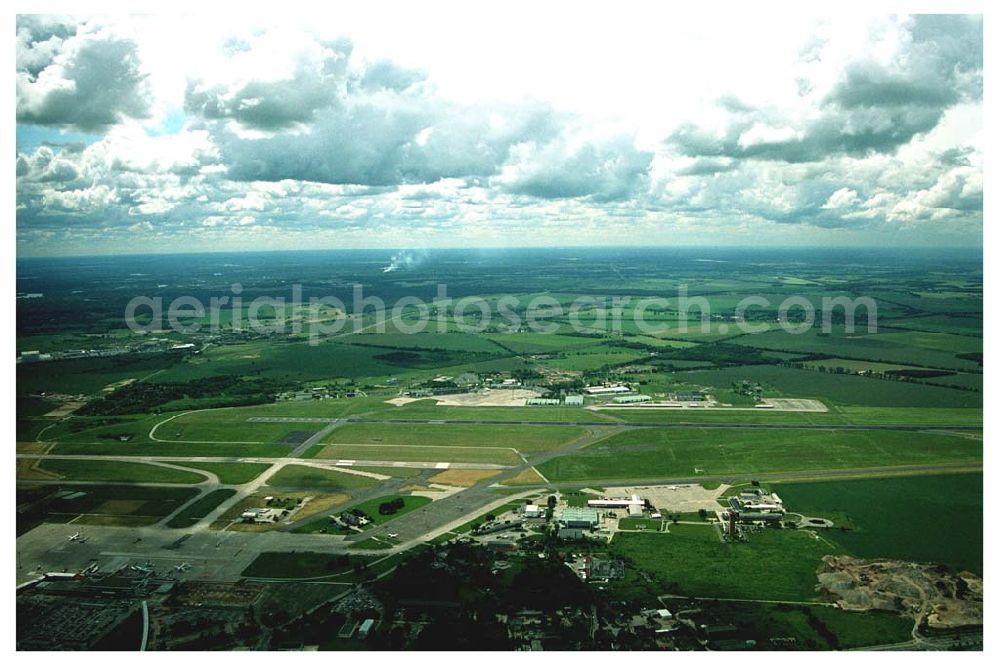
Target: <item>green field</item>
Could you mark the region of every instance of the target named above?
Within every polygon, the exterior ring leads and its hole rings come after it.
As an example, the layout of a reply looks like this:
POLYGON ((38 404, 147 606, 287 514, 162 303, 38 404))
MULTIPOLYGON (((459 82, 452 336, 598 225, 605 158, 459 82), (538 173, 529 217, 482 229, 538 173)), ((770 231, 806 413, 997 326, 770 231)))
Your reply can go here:
POLYGON ((958 569, 965 569, 983 575, 983 477, 980 473, 947 475, 879 478, 832 482, 790 483, 771 484, 791 510, 813 516, 829 516, 837 522, 837 513, 846 515, 854 529, 847 531, 832 529, 824 532, 824 537, 835 542, 853 555, 864 558, 894 558, 912 561, 942 563, 958 569))
POLYGON ((178 528, 184 528, 192 526, 237 492, 232 489, 218 489, 208 493, 171 518, 167 523, 167 527, 178 528))
POLYGON ((378 480, 369 477, 336 470, 315 468, 302 465, 288 464, 268 479, 267 485, 275 487, 300 488, 321 488, 325 490, 343 490, 368 487, 379 484, 378 480))
POLYGON ((929 367, 976 370, 980 367, 976 362, 957 358, 956 353, 982 352, 982 340, 975 337, 917 331, 900 331, 887 329, 875 334, 867 334, 862 326, 858 326, 853 334, 846 333, 842 327, 834 327, 829 335, 822 334, 817 327, 799 335, 780 330, 754 335, 747 335, 734 340, 736 344, 771 350, 828 354, 832 356, 895 363, 911 364, 929 367))
POLYGON ((655 520, 646 518, 621 518, 618 523, 618 530, 638 530, 656 532, 662 529, 664 521, 659 519, 655 520))
POLYGON ((888 425, 983 426, 982 408, 891 407, 877 407, 850 405, 833 405, 828 412, 789 412, 765 410, 699 409, 672 410, 630 409, 603 412, 627 423, 682 423, 701 424, 708 428, 713 424, 791 424, 814 425, 888 425))
POLYGON ((58 474, 67 481, 94 481, 114 483, 119 482, 184 484, 197 484, 206 480, 206 476, 196 473, 152 464, 99 460, 44 459, 39 465, 42 470, 58 474))
POLYGON ((529 426, 441 425, 419 424, 407 425, 385 424, 349 424, 335 429, 327 439, 326 444, 374 444, 393 447, 424 446, 446 447, 450 446, 475 447, 514 448, 522 452, 539 452, 552 450, 582 436, 584 432, 583 428, 564 426, 533 427, 529 426))
POLYGON ((91 442, 61 442, 55 445, 51 452, 61 454, 84 455, 198 457, 238 457, 281 458, 287 455, 291 450, 288 446, 275 444, 242 444, 208 443, 195 444, 180 442, 138 442, 95 441, 91 442))
POLYGON ((347 445, 326 445, 313 457, 322 459, 391 461, 412 462, 453 462, 515 465, 523 462, 516 452, 508 449, 472 447, 442 446, 427 446, 347 445))
POLYGON ((323 428, 326 424, 318 422, 297 422, 293 423, 253 422, 247 420, 246 412, 256 415, 252 410, 239 410, 220 409, 194 412, 182 415, 163 423, 156 428, 155 435, 156 439, 183 442, 227 442, 272 443, 280 442, 292 433, 301 432, 313 434, 323 428))
POLYGON ((646 572, 667 589, 677 588, 682 595, 784 601, 797 601, 815 598, 816 575, 822 556, 834 552, 831 547, 803 532, 783 530, 766 530, 753 534, 748 543, 721 543, 717 529, 709 526, 671 525, 669 533, 617 533, 610 545, 610 551, 637 569, 646 572))
POLYGON ((247 483, 256 478, 272 466, 265 463, 228 463, 184 462, 178 464, 187 467, 206 471, 217 475, 221 484, 237 485, 247 483))
POLYGON ((695 476, 695 467, 704 475, 748 475, 770 472, 840 469, 903 465, 965 462, 978 465, 982 460, 982 441, 968 437, 939 433, 887 431, 761 430, 715 429, 705 427, 685 429, 646 429, 626 431, 592 445, 577 453, 550 460, 539 466, 539 471, 552 482, 572 482, 589 480, 641 478, 687 478, 695 476))
POLYGON ((677 379, 695 385, 720 388, 730 388, 733 382, 748 379, 763 385, 767 397, 813 398, 828 403, 880 407, 982 408, 982 394, 916 383, 845 374, 837 374, 779 366, 753 366, 707 370, 696 370, 676 373, 677 379))
POLYGON ((52 499, 35 508, 28 514, 18 515, 17 531, 19 535, 39 522, 66 523, 73 521, 78 524, 105 524, 127 526, 136 526, 152 524, 169 515, 196 496, 198 492, 196 488, 181 486, 170 487, 164 486, 159 487, 134 485, 77 485, 67 484, 59 487, 63 490, 84 493, 79 497, 68 499, 52 499))
POLYGON ((417 508, 431 503, 431 499, 426 497, 413 495, 389 495, 372 499, 357 505, 351 508, 361 510, 371 518, 372 524, 377 525, 384 523, 399 517, 417 508), (397 499, 403 499, 404 506, 392 514, 388 514, 384 515, 379 512, 379 505, 388 502, 397 499))
POLYGON ((541 406, 521 407, 472 407, 438 406, 429 398, 401 406, 395 406, 383 403, 365 416, 369 418, 385 418, 415 420, 478 420, 530 422, 545 421, 552 422, 603 421, 614 422, 613 417, 598 412, 586 411, 578 407, 541 406))

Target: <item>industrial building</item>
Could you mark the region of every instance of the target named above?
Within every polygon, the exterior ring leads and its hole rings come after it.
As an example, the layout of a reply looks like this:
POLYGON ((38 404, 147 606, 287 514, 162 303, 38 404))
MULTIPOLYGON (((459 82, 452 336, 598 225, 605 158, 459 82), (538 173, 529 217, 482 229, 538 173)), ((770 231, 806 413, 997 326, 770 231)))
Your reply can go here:
POLYGON ((564 404, 567 406, 583 406, 584 402, 583 396, 579 395, 567 395, 564 399, 564 404))
POLYGON ((526 404, 530 406, 557 406, 561 404, 560 400, 557 398, 531 398, 526 401, 526 404))
POLYGON ((633 395, 624 395, 613 398, 613 402, 620 404, 628 404, 650 402, 652 401, 652 396, 641 394, 635 394, 633 395))
POLYGON ((597 527, 599 523, 599 518, 598 513, 595 509, 570 507, 561 512, 557 520, 562 527, 573 529, 593 529, 597 527))

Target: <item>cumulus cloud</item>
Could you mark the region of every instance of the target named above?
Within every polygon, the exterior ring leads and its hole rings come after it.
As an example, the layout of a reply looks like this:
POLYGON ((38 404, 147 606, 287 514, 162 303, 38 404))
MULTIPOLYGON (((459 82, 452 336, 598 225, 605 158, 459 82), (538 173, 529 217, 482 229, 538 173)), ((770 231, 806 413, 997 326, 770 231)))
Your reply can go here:
POLYGON ((653 153, 638 150, 630 137, 618 135, 605 140, 587 141, 575 146, 565 137, 545 144, 527 143, 519 145, 513 152, 512 158, 495 181, 510 192, 548 199, 580 197, 591 197, 599 201, 624 199, 634 194, 644 184, 653 157, 653 153))
POLYGON ((859 198, 857 192, 849 188, 845 187, 834 192, 822 207, 824 209, 841 209, 849 207, 857 203, 859 198))
MULTIPOLYGON (((229 71, 234 80, 211 83, 192 81, 187 92, 187 110, 206 120, 232 179, 246 181, 291 179, 336 184, 394 186, 453 178, 487 179, 510 192, 546 198, 585 197, 608 200, 626 197, 642 184, 653 154, 637 150, 632 139, 623 134, 580 143, 571 136, 572 117, 557 113, 544 103, 526 101, 487 105, 461 104, 442 97, 426 81, 425 74, 384 60, 352 62, 350 46, 337 47, 301 39, 293 53, 284 55, 290 66, 275 68, 281 76, 246 79, 246 72, 258 72, 258 68, 234 64, 229 71)), ((271 38, 260 37, 244 43, 230 61, 254 63, 271 52, 271 38)))
POLYGON ((67 26, 56 21, 33 20, 19 23, 17 36, 16 110, 18 122, 72 128, 88 132, 102 132, 126 118, 148 118, 151 101, 149 90, 139 57, 137 44, 130 38, 120 36, 107 29, 81 27, 71 34, 67 26))
MULTIPOLYGON (((755 240, 770 232, 784 239, 796 233, 911 228, 975 234, 982 226, 982 150, 975 129, 982 107, 981 22, 963 17, 922 17, 887 20, 880 29, 890 36, 865 48, 844 48, 824 37, 807 40, 786 81, 788 95, 753 97, 715 89, 700 102, 706 111, 681 113, 651 131, 619 118, 594 117, 541 100, 444 94, 430 70, 411 68, 355 49, 351 41, 276 28, 227 36, 202 49, 192 69, 156 80, 156 92, 176 80, 170 112, 181 118, 166 130, 147 120, 151 101, 140 55, 150 55, 149 43, 120 26, 31 16, 17 21, 17 121, 51 127, 16 154, 18 242, 43 243, 60 236, 130 244, 130 238, 181 239, 203 246, 331 240, 338 245, 404 237, 414 245, 459 242, 501 244, 506 239, 559 242, 587 233, 686 241, 708 234, 729 243, 738 233, 755 240), (61 129, 101 133, 100 137, 63 137, 61 129)), ((157 119, 166 104, 156 98, 157 119)))
POLYGON ((346 66, 353 46, 348 40, 325 41, 313 40, 301 42, 294 48, 289 48, 295 40, 278 31, 262 34, 232 50, 225 66, 214 79, 189 81, 185 101, 186 109, 209 120, 233 120, 246 128, 273 131, 311 122, 319 110, 338 106, 344 94, 346 66))
POLYGON ((698 157, 768 160, 795 163, 817 161, 836 155, 864 156, 876 153, 888 153, 936 127, 948 108, 962 101, 982 98, 982 25, 974 18, 916 17, 895 54, 888 58, 866 57, 850 63, 825 95, 807 83, 808 94, 802 100, 809 112, 788 113, 779 108, 754 107, 727 97, 719 103, 729 114, 729 123, 720 131, 689 122, 681 125, 668 139, 668 144, 683 155, 698 157))

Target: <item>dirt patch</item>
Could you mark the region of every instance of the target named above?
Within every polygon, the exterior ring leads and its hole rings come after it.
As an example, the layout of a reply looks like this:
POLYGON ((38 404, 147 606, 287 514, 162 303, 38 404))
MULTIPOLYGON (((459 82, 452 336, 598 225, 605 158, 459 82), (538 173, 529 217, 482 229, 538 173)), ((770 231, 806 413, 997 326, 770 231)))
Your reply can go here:
POLYGON ((16 453, 32 454, 45 453, 53 445, 48 442, 23 442, 16 442, 16 453))
POLYGON ((532 467, 524 470, 515 476, 510 478, 503 482, 504 485, 534 485, 545 484, 546 482, 536 470, 532 467))
POLYGON ((17 459, 16 464, 16 478, 19 480, 57 480, 61 478, 61 475, 41 469, 37 468, 38 460, 24 459, 17 459))
POLYGON ((62 404, 43 415, 46 417, 62 418, 71 414, 81 407, 86 403, 82 401, 70 401, 62 404))
POLYGON ((480 391, 443 396, 437 399, 437 406, 480 407, 524 407, 528 399, 535 398, 541 395, 540 391, 529 389, 484 389, 480 391))
POLYGON ((436 483, 453 486, 459 486, 466 487, 474 485, 478 482, 498 475, 500 471, 486 470, 449 469, 433 476, 428 479, 430 483, 436 483))
POLYGON ((943 567, 892 560, 863 560, 845 556, 828 555, 823 558, 824 565, 818 576, 820 587, 835 599, 838 606, 851 611, 885 610, 903 612, 915 617, 925 615, 929 628, 944 629, 983 624, 983 579, 969 572, 952 574, 943 567))

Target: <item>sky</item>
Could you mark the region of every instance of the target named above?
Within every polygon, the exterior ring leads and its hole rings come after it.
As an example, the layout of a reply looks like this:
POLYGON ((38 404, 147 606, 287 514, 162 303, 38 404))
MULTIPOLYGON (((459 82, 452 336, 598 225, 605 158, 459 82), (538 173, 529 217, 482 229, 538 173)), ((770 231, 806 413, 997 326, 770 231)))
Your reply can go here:
POLYGON ((673 13, 634 3, 612 12, 589 7, 506 5, 470 13, 465 4, 407 5, 339 8, 324 15, 226 16, 224 21, 186 15, 17 16, 16 25, 16 227, 18 256, 338 248, 403 248, 616 245, 860 246, 981 246, 983 229, 983 20, 974 16, 737 12, 673 13))

